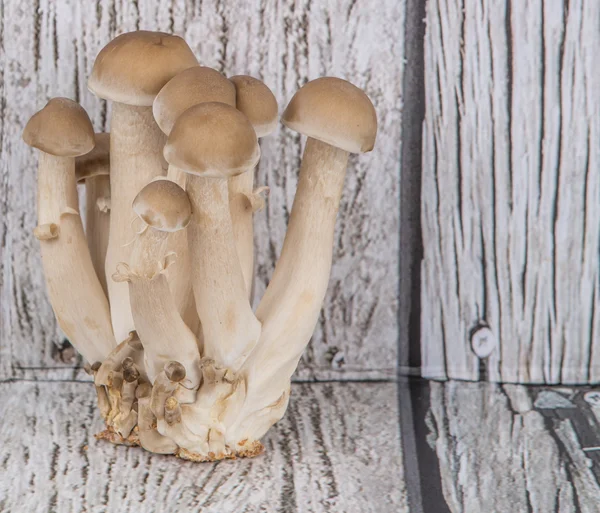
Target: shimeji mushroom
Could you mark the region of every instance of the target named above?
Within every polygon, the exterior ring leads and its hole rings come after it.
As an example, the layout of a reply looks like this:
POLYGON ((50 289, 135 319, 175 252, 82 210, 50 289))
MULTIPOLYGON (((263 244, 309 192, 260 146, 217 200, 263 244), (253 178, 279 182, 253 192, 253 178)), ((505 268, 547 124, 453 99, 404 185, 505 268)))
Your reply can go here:
POLYGON ((95 271, 87 244, 79 212, 75 168, 75 157, 89 153, 94 146, 94 132, 89 117, 81 106, 67 98, 54 98, 40 111, 31 118, 24 129, 23 138, 27 144, 40 150, 38 180, 38 225, 33 234, 40 240, 42 260, 50 300, 59 325, 73 345, 89 363, 102 361, 116 345, 112 330, 107 299, 95 271))
POLYGON ((144 225, 134 242, 129 264, 120 262, 112 279, 128 282, 132 309, 137 332, 144 348, 145 367, 150 381, 154 383, 157 376, 168 362, 172 360, 181 362, 185 369, 185 378, 181 384, 187 388, 196 389, 200 383, 200 355, 196 337, 182 319, 177 309, 164 273, 176 257, 168 250, 170 237, 176 232, 185 228, 191 219, 191 206, 186 192, 174 182, 164 179, 156 179, 144 187, 134 199, 133 210, 144 225))
MULTIPOLYGON (((131 248, 128 244, 135 234, 130 224, 135 218, 131 208, 132 201, 139 190, 153 178, 164 174, 161 154, 164 143, 164 136, 154 120, 152 113, 152 104, 160 89, 174 76, 185 69, 198 65, 195 56, 182 38, 164 33, 156 32, 138 31, 120 35, 103 48, 96 58, 87 86, 98 97, 113 101, 112 109, 110 139, 111 201, 110 232, 106 259, 106 275, 111 276, 119 262, 128 262, 131 248)), ((115 337, 120 342, 135 328, 131 311, 127 284, 108 281, 111 314, 115 337)))
POLYGON ((93 264, 104 291, 108 295, 105 268, 105 261, 108 243, 110 216, 110 188, 109 165, 109 133, 96 133, 95 138, 95 147, 87 154, 77 157, 75 161, 75 166, 77 182, 85 184, 86 200, 86 235, 93 264))
MULTIPOLYGON (((257 310, 257 317, 262 323, 261 340, 241 370, 247 381, 247 398, 241 418, 249 417, 251 411, 278 411, 282 416, 286 408, 276 408, 284 401, 291 377, 316 325, 327 288, 331 266, 335 223, 341 197, 349 153, 368 152, 373 148, 377 129, 376 113, 371 102, 364 92, 343 79, 326 77, 312 81, 303 86, 291 100, 282 117, 285 126, 308 137, 304 151, 296 194, 281 254, 270 282, 257 310)), ((246 427, 234 437, 260 438, 269 427, 269 423, 246 423, 246 427)))
POLYGON ((120 35, 99 53, 88 85, 99 96, 113 101, 110 140, 99 134, 96 149, 91 122, 81 107, 67 99, 54 99, 30 120, 22 137, 40 151, 37 237, 41 240, 42 256, 51 301, 61 327, 89 364, 107 430, 96 436, 118 444, 139 445, 150 451, 198 461, 257 455, 264 449, 259 440, 284 414, 290 398, 290 378, 317 322, 330 273, 335 223, 349 154, 371 151, 377 131, 374 107, 364 93, 346 81, 329 77, 309 82, 293 97, 283 116, 284 125, 307 136, 296 195, 282 252, 267 290, 254 315, 250 302, 253 268, 252 213, 262 202, 253 186, 253 170, 261 156, 257 140, 275 128, 277 103, 264 83, 243 75, 229 80, 214 70, 200 67, 188 46, 179 37, 144 31, 120 35), (195 302, 189 299, 202 324, 202 343, 183 318, 188 272, 195 302), (88 241, 95 258, 92 262, 78 210, 76 178, 85 179, 88 202, 88 241), (176 280, 170 281, 169 266, 187 260, 176 280), (93 216, 111 207, 109 228, 105 219, 93 216), (110 305, 99 279, 107 274, 110 305))
MULTIPOLYGON (((229 200, 234 236, 247 292, 251 299, 254 274, 254 248, 253 225, 253 213, 265 204, 258 194, 267 188, 253 190, 254 180, 254 167, 245 172, 229 179, 229 200)), ((272 133, 277 126, 278 116, 278 107, 276 99, 270 89, 262 81, 243 74, 229 78, 235 86, 236 96, 236 108, 242 112, 250 121, 259 139, 272 133)))
POLYGON ((213 358, 219 366, 236 370, 244 361, 259 340, 261 328, 250 305, 235 245, 229 208, 227 179, 254 167, 260 156, 256 135, 248 119, 236 109, 223 103, 211 102, 197 105, 185 111, 175 122, 164 149, 164 156, 168 163, 188 173, 187 190, 192 206, 192 219, 187 229, 189 249, 192 260, 192 283, 204 340, 204 356, 213 358))
MULTIPOLYGON (((176 120, 184 111, 195 105, 206 102, 221 102, 235 107, 235 88, 222 74, 212 68, 197 66, 185 70, 176 75, 160 90, 153 103, 153 115, 158 125, 165 135, 169 135, 176 120)), ((178 307, 187 325, 194 331, 199 331, 197 314, 189 275, 191 267, 186 231, 181 231, 171 236, 170 247, 178 256, 179 260, 178 265, 168 271, 167 275, 171 290, 178 307)), ((186 174, 172 165, 169 165, 167 177, 185 189, 186 174)))

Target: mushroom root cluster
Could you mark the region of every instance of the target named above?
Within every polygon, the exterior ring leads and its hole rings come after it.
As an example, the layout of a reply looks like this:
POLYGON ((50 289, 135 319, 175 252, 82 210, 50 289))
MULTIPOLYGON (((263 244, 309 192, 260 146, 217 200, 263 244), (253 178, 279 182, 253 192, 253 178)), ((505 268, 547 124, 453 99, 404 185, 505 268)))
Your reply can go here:
POLYGON ((201 66, 183 38, 163 33, 140 31, 119 35, 98 53, 87 87, 97 96, 111 102, 110 133, 95 133, 86 111, 71 99, 54 98, 30 119, 22 135, 25 142, 39 151, 38 192, 38 224, 33 233, 39 241, 48 294, 59 325, 86 362, 87 371, 93 376, 99 408, 107 428, 97 436, 117 444, 138 445, 153 453, 172 454, 197 462, 256 455, 264 451, 259 439, 284 415, 290 396, 290 380, 317 322, 329 279, 335 225, 349 154, 371 151, 377 131, 375 109, 365 93, 345 80, 324 77, 308 82, 295 94, 281 117, 285 127, 307 137, 294 201, 282 250, 269 284, 256 309, 252 308, 254 265, 253 214, 264 206, 266 187, 254 187, 254 172, 261 155, 258 139, 270 135, 278 125, 278 105, 270 89, 258 79, 247 76, 226 77, 214 69, 201 66), (78 183, 85 187, 85 228, 78 203, 78 183))

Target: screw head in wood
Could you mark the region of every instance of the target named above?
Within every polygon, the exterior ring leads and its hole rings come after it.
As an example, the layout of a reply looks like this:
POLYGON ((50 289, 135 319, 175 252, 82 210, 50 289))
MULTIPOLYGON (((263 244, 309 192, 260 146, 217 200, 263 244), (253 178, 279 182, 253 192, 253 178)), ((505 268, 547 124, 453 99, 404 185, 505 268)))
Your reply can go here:
POLYGON ((496 347, 497 343, 496 339, 490 328, 485 326, 477 329, 471 336, 471 344, 473 352, 480 358, 485 358, 489 357, 496 347))
POLYGON ((600 406, 600 391, 596 390, 592 390, 584 394, 584 400, 589 404, 592 406, 600 406))

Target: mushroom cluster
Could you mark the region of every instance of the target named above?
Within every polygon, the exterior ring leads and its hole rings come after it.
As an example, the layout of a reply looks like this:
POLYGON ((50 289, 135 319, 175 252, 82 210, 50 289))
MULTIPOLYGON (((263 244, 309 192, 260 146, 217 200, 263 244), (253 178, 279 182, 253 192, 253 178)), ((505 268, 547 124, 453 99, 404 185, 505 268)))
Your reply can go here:
POLYGON ((227 78, 215 70, 201 66, 183 38, 163 33, 139 31, 119 35, 99 52, 87 85, 96 96, 112 102, 110 134, 95 133, 86 111, 71 99, 54 98, 30 119, 22 135, 27 144, 39 150, 38 199, 38 225, 33 233, 39 240, 49 297, 60 327, 87 363, 86 368, 93 376, 99 407, 107 429, 97 436, 117 444, 138 445, 153 453, 172 454, 198 462, 256 455, 264 451, 259 439, 284 415, 290 396, 290 380, 317 322, 329 279, 335 225, 349 154, 371 151, 377 131, 374 107, 363 91, 339 78, 321 78, 307 83, 296 93, 282 115, 283 125, 307 137, 295 198, 283 247, 270 283, 255 312, 251 304, 254 269, 253 213, 264 206, 265 187, 254 187, 254 170, 260 158, 259 139, 275 131, 278 119, 278 104, 266 84, 247 75, 227 78), (85 230, 78 205, 77 183, 83 184, 86 192, 85 230))

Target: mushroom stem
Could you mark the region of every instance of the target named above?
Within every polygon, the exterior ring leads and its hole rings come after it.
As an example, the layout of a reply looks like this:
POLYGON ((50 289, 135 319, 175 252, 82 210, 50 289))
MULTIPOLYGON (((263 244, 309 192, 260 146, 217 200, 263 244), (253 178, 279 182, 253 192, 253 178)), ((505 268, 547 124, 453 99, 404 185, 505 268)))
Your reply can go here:
POLYGON ((247 294, 251 301, 252 286, 254 275, 254 250, 253 227, 253 206, 250 199, 253 193, 254 173, 254 169, 250 169, 242 174, 229 178, 228 183, 229 204, 233 231, 233 235, 247 294))
POLYGON ((181 384, 187 388, 198 388, 201 375, 199 367, 200 356, 197 339, 191 330, 183 321, 178 311, 164 272, 173 260, 173 254, 165 254, 165 250, 169 245, 169 235, 177 235, 148 228, 135 240, 131 257, 131 267, 120 265, 114 279, 129 282, 129 293, 136 330, 144 348, 145 362, 149 380, 153 382, 166 363, 172 360, 183 362, 186 370, 186 379, 181 384))
MULTIPOLYGON (((130 208, 138 191, 156 176, 164 174, 162 166, 162 149, 166 138, 154 120, 151 107, 139 107, 113 102, 110 139, 111 197, 110 231, 105 270, 107 276, 112 276, 119 262, 128 262, 132 249, 130 243, 136 235, 132 226, 135 215, 130 208)), ((135 329, 129 298, 129 290, 126 284, 108 280, 108 288, 113 329, 118 342, 127 338, 129 332, 135 329)))
POLYGON ((185 190, 186 186, 186 180, 187 176, 185 172, 178 168, 172 165, 168 166, 167 178, 172 181, 176 183, 185 190))
MULTIPOLYGON (((187 230, 181 230, 171 234, 170 239, 170 250, 174 252, 177 256, 177 265, 171 268, 167 272, 167 280, 178 311, 186 325, 195 333, 199 333, 199 323, 200 323, 196 309, 190 276, 191 270, 191 260, 188 247, 187 236, 187 230)), ((187 176, 184 171, 170 164, 168 168, 167 178, 177 184, 185 190, 187 176)), ((201 341, 199 347, 201 350, 201 341)))
POLYGON ((95 270, 105 294, 108 294, 106 274, 105 271, 105 262, 108 243, 110 219, 110 179, 108 175, 103 175, 89 178, 85 180, 86 200, 86 235, 92 261, 95 270))
POLYGON ((72 343, 88 362, 102 361, 116 345, 111 326, 108 303, 93 266, 78 209, 74 158, 54 156, 40 151, 38 182, 38 226, 34 233, 40 240, 42 259, 49 297, 59 325, 72 343))
POLYGON ((248 394, 260 399, 266 406, 278 398, 287 387, 301 355, 311 336, 318 319, 322 303, 326 293, 331 267, 335 223, 341 197, 349 152, 308 137, 302 161, 297 190, 282 251, 271 280, 257 310, 257 316, 263 327, 260 342, 242 369, 248 378, 248 394))
POLYGON ((192 219, 188 227, 188 241, 192 262, 192 281, 197 310, 202 326, 204 341, 204 356, 213 358, 219 366, 237 370, 255 346, 260 336, 261 327, 251 308, 236 250, 230 213, 229 209, 227 180, 201 177, 188 175, 187 190, 192 206, 192 219))

